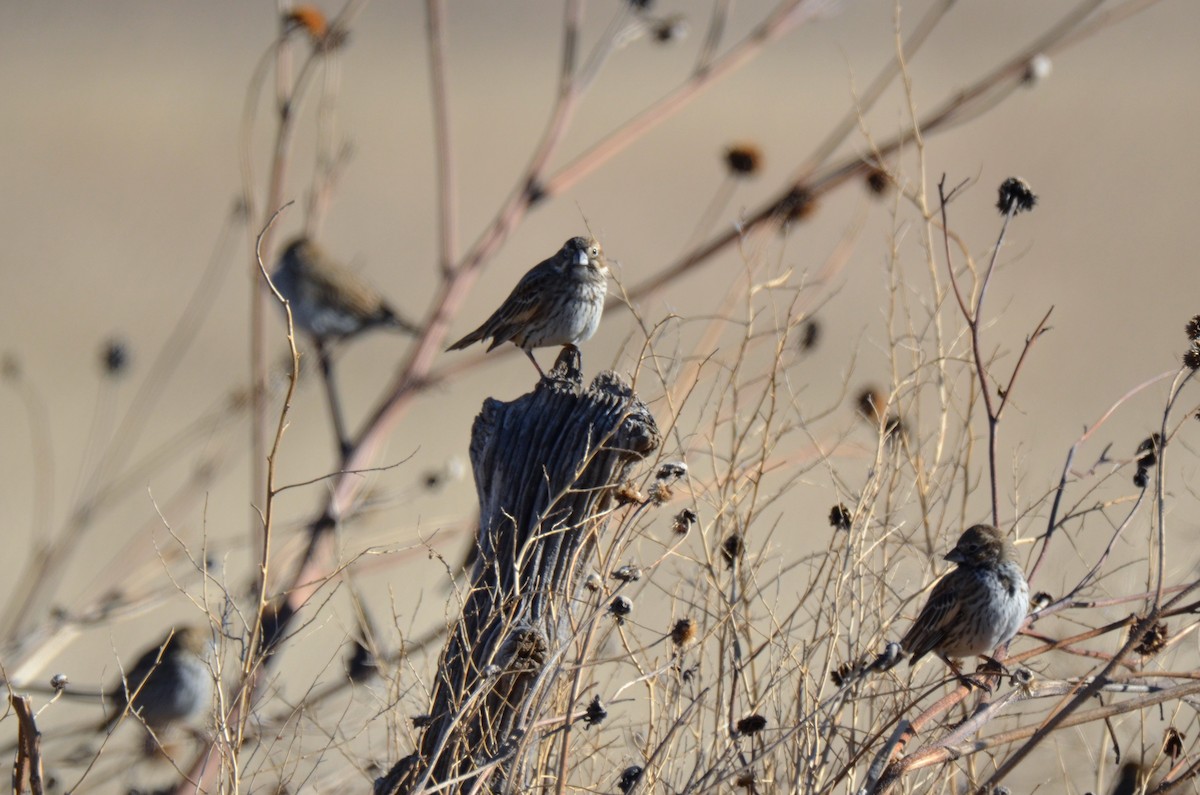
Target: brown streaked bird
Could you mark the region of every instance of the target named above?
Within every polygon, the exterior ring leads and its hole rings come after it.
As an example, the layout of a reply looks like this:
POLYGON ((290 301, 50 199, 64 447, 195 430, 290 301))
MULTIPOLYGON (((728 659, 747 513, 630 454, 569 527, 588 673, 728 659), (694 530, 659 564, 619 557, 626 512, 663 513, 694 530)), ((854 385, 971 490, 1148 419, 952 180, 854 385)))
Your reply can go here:
POLYGON ((333 258, 318 243, 302 235, 286 245, 271 278, 277 290, 289 302, 295 327, 307 333, 314 341, 326 388, 335 432, 342 456, 348 455, 351 445, 343 419, 333 373, 332 346, 375 328, 393 329, 416 335, 420 329, 397 313, 368 281, 333 258))
POLYGON ((420 331, 414 324, 400 317, 369 282, 333 258, 314 240, 301 236, 287 244, 272 275, 272 281, 280 293, 290 304, 295 325, 322 344, 344 339, 375 328, 391 328, 413 334, 420 331))
POLYGON ((212 705, 213 676, 208 663, 212 653, 212 641, 209 629, 196 626, 187 626, 173 630, 161 641, 144 651, 133 666, 105 692, 105 701, 111 712, 98 727, 109 732, 126 713, 127 707, 131 719, 139 720, 155 733, 203 714, 212 705))
POLYGON ((994 526, 978 524, 965 531, 944 559, 959 564, 934 586, 924 607, 900 642, 912 666, 927 653, 933 652, 943 659, 964 684, 976 685, 980 683, 964 677, 954 659, 982 656, 995 663, 990 656, 994 649, 1014 637, 1027 615, 1029 604, 1028 586, 1011 541, 994 526))
POLYGON ((532 354, 533 348, 555 346, 575 346, 591 337, 599 325, 606 297, 608 268, 599 241, 582 237, 573 237, 567 241, 557 253, 529 270, 497 310, 477 329, 450 346, 447 350, 458 350, 490 338, 489 351, 506 342, 512 342, 523 350, 542 376, 544 372, 532 354))

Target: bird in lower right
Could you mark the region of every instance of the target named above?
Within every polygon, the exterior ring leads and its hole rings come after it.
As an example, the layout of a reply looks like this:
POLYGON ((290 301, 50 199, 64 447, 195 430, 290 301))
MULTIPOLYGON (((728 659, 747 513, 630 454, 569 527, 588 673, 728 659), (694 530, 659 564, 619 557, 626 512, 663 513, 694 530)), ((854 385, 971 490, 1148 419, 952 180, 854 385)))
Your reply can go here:
POLYGON ((574 237, 567 240, 557 253, 529 270, 497 310, 478 328, 450 346, 447 350, 458 350, 490 338, 489 351, 506 342, 512 342, 524 351, 542 377, 546 375, 531 352, 535 347, 574 346, 590 338, 598 328, 606 299, 608 269, 600 243, 594 239, 574 237))
POLYGON ((131 669, 105 691, 105 701, 111 712, 99 725, 99 729, 110 731, 126 715, 158 733, 173 725, 187 722, 212 707, 213 674, 208 665, 213 650, 211 632, 207 627, 187 626, 173 630, 161 641, 144 651, 131 669))
POLYGON ((924 607, 899 643, 913 665, 930 651, 941 657, 963 683, 972 686, 981 686, 980 682, 964 676, 955 659, 982 656, 992 663, 999 665, 990 655, 997 647, 1006 643, 1016 635, 1028 612, 1029 604, 1028 585, 1023 571, 1016 559, 1016 548, 1003 533, 993 526, 980 524, 968 528, 945 558, 958 565, 934 586, 924 607))

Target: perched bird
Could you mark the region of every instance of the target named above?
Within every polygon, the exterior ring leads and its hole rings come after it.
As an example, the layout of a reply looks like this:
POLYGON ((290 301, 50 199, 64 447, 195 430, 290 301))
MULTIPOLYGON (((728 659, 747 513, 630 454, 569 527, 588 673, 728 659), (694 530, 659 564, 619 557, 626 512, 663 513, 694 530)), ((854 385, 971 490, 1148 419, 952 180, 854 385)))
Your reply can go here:
POLYGON ((414 334, 420 331, 414 324, 400 317, 365 279, 333 258, 316 242, 306 237, 298 237, 285 246, 271 280, 279 292, 289 302, 295 326, 310 335, 320 344, 345 339, 375 328, 390 328, 414 334))
POLYGON ((208 663, 212 650, 211 636, 207 628, 188 626, 171 631, 167 637, 144 652, 133 666, 105 692, 105 700, 111 711, 99 727, 108 732, 128 712, 156 733, 172 725, 186 721, 201 714, 212 705, 213 676, 208 663))
POLYGON ((333 374, 332 345, 375 328, 388 328, 416 335, 420 329, 399 315, 366 280, 334 259, 315 241, 303 236, 293 240, 285 247, 271 278, 272 283, 289 304, 295 326, 309 335, 315 344, 328 396, 334 428, 343 457, 349 452, 350 442, 345 427, 333 374))
POLYGON ((489 351, 506 342, 512 342, 523 350, 541 375, 545 375, 531 351, 539 347, 575 345, 590 338, 599 325, 606 295, 608 270, 600 244, 594 239, 575 237, 566 241, 558 253, 535 266, 524 276, 498 309, 477 329, 450 346, 447 350, 458 350, 490 338, 489 351))
POLYGON ((1029 602, 1028 587, 1023 571, 1017 562, 1015 547, 996 527, 980 524, 967 529, 944 559, 959 564, 935 585, 920 613, 900 642, 912 665, 929 652, 934 652, 944 660, 961 680, 973 685, 978 683, 964 677, 953 659, 982 655, 995 664, 989 655, 998 646, 1008 641, 1016 634, 1028 611, 1029 602))

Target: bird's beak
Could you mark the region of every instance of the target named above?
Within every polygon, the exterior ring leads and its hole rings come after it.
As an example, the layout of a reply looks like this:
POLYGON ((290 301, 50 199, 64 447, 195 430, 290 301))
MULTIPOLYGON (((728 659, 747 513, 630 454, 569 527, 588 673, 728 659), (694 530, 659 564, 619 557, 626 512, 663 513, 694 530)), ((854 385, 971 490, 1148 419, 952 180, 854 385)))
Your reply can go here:
POLYGON ((577 252, 575 264, 578 266, 585 266, 589 264, 589 258, 588 254, 586 250, 582 250, 577 252))
POLYGON ((944 556, 944 560, 960 564, 965 563, 965 558, 962 552, 959 549, 955 548, 944 556))

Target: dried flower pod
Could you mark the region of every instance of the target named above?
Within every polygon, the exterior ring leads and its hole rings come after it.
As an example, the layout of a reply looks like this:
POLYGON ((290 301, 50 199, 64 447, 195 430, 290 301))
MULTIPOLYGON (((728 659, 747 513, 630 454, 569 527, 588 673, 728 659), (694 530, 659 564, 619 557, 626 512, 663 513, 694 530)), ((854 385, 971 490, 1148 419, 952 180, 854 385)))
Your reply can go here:
POLYGON ((352 650, 346 661, 346 670, 348 678, 353 682, 358 683, 368 680, 378 673, 378 661, 368 646, 359 640, 355 640, 352 645, 352 650))
POLYGON ((688 32, 688 25, 685 17, 676 14, 665 17, 655 21, 651 29, 651 35, 656 43, 664 44, 684 39, 688 32))
POLYGON ((634 582, 640 580, 642 576, 642 570, 638 565, 628 564, 618 568, 612 573, 612 577, 623 582, 634 582))
POLYGON ((121 376, 127 371, 129 363, 129 351, 127 343, 122 339, 114 337, 109 339, 103 344, 100 355, 102 368, 105 375, 114 378, 121 376))
POLYGON ((1028 61, 1024 72, 1022 76, 1022 83, 1028 86, 1032 87, 1048 77, 1052 70, 1052 60, 1047 56, 1043 54, 1037 54, 1028 61))
POLYGON ((622 506, 632 504, 642 504, 646 502, 646 496, 640 492, 632 482, 626 481, 615 490, 614 495, 618 504, 622 506))
POLYGON ((63 673, 57 673, 52 676, 50 680, 50 685, 54 690, 59 691, 65 689, 69 683, 69 679, 67 675, 63 673))
POLYGON ((1157 622, 1145 632, 1134 648, 1135 653, 1145 656, 1152 656, 1164 649, 1169 638, 1167 625, 1163 622, 1157 622))
POLYGON ((628 793, 633 789, 640 779, 643 773, 643 767, 634 765, 623 770, 617 782, 618 789, 623 793, 628 793))
POLYGON ((618 594, 612 601, 609 606, 609 611, 616 619, 618 624, 623 624, 625 617, 631 614, 633 605, 631 600, 624 596, 618 594))
POLYGON ((762 153, 758 147, 749 143, 740 143, 730 146, 725 152, 725 164, 734 177, 744 177, 756 174, 762 166, 762 153))
POLYGON ((682 461, 671 461, 662 463, 659 467, 656 473, 656 479, 661 480, 674 481, 682 478, 687 475, 688 468, 686 463, 682 461))
POLYGON ((806 219, 814 213, 818 206, 816 198, 807 188, 795 187, 779 202, 779 212, 788 223, 806 219))
POLYGON ((1195 341, 1200 340, 1200 315, 1196 315, 1189 320, 1185 327, 1186 332, 1189 340, 1195 341))
POLYGON ((753 735, 763 730, 767 724, 767 719, 763 716, 759 714, 752 714, 739 720, 736 725, 736 730, 739 735, 753 735))
POLYGON ((892 185, 892 180, 888 173, 883 169, 879 167, 873 167, 866 174, 865 182, 870 192, 876 196, 883 196, 888 193, 892 185))
POLYGON ((1018 177, 1010 177, 1003 182, 1000 187, 997 208, 1002 214, 1010 214, 1015 215, 1021 212, 1033 210, 1037 202, 1037 197, 1032 191, 1029 185, 1022 179, 1018 177))
POLYGON ((674 495, 674 491, 668 482, 661 481, 657 481, 650 486, 647 501, 657 507, 662 505, 669 501, 674 495))
POLYGON ((799 344, 800 350, 805 352, 813 350, 819 342, 821 331, 821 327, 818 321, 810 318, 803 324, 800 336, 799 344))
POLYGON ((697 627, 696 622, 689 618, 683 618, 675 622, 670 632, 670 636, 673 643, 677 646, 683 646, 688 644, 694 640, 697 634, 697 627))
POLYGON ((328 22, 323 12, 316 5, 304 4, 295 7, 286 13, 284 17, 285 29, 303 29, 314 42, 318 42, 324 38, 328 31, 328 22))
POLYGON ((1194 342, 1185 354, 1183 358, 1183 364, 1191 370, 1195 370, 1200 369, 1200 343, 1194 342))
POLYGON ((844 504, 839 503, 832 507, 829 517, 830 525, 836 529, 849 531, 851 529, 852 523, 852 516, 850 512, 844 504))
POLYGON ((686 535, 689 531, 691 526, 698 523, 698 518, 695 512, 690 509, 684 509, 674 516, 672 527, 673 532, 679 535, 686 535))
POLYGON ((722 555, 729 567, 732 568, 738 560, 744 555, 745 549, 744 540, 740 534, 735 533, 726 538, 722 545, 722 555))
POLYGON ((1166 729, 1162 748, 1162 752, 1169 757, 1174 762, 1183 754, 1184 748, 1183 744, 1187 736, 1172 726, 1166 729))
POLYGON ((588 728, 601 723, 607 718, 608 714, 601 701, 599 695, 596 695, 589 704, 582 719, 588 728))

